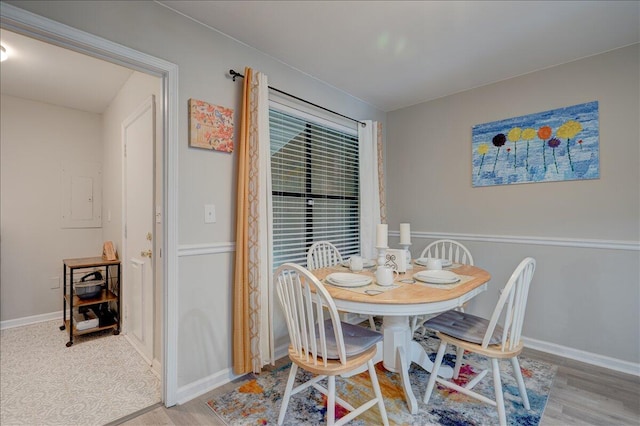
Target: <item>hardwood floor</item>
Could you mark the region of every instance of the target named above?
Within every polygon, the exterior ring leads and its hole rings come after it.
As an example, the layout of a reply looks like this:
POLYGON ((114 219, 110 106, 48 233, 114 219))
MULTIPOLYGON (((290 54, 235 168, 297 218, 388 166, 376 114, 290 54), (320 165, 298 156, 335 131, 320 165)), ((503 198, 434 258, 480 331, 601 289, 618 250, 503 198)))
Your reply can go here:
MULTIPOLYGON (((611 425, 640 425, 640 377, 622 373, 529 349, 524 349, 523 355, 548 362, 558 366, 557 374, 554 380, 547 405, 540 426, 592 425, 596 426, 611 425)), ((159 405, 119 420, 112 424, 129 426, 148 425, 226 425, 207 406, 205 402, 237 385, 230 383, 182 405, 169 408, 159 405)))

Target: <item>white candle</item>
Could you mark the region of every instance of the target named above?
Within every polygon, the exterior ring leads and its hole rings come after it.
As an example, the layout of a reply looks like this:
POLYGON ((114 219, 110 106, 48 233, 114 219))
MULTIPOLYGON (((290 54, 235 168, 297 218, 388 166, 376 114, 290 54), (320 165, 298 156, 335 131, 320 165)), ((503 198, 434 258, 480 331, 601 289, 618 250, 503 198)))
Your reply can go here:
POLYGON ((400 244, 411 244, 410 231, 410 224, 408 223, 401 223, 400 226, 400 244))
POLYGON ((377 232, 376 247, 382 247, 386 248, 388 244, 388 225, 386 224, 378 224, 377 227, 377 232))

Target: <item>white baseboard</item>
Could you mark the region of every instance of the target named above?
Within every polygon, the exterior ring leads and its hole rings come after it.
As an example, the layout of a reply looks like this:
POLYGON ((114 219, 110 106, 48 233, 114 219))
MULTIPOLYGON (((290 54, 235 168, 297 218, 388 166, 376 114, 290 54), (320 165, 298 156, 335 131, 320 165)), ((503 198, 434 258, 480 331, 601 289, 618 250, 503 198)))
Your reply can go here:
MULTIPOLYGON (((524 345, 529 348, 591 364, 633 375, 640 376, 640 364, 638 364, 567 347, 534 339, 523 337, 524 345)), ((183 387, 178 390, 178 403, 182 404, 201 395, 227 383, 239 377, 232 375, 231 369, 227 369, 206 378, 183 387)), ((279 359, 288 355, 288 344, 284 344, 275 348, 275 358, 279 359)))
POLYGON ((621 360, 606 356, 592 353, 556 344, 529 338, 523 336, 522 339, 525 347, 563 357, 613 370, 637 376, 640 376, 640 364, 627 361, 621 360))
POLYGON ((275 348, 274 349, 275 355, 274 353, 275 360, 288 356, 288 349, 289 345, 287 342, 286 344, 279 346, 275 348))
POLYGON ((235 375, 231 369, 225 369, 204 378, 191 383, 185 386, 179 387, 177 391, 177 397, 176 399, 178 404, 183 404, 208 392, 242 376, 243 375, 235 375))
MULTIPOLYGON (((243 375, 235 375, 231 369, 226 369, 219 372, 185 386, 179 388, 177 398, 178 404, 183 404, 204 394, 215 389, 240 377, 243 375)), ((277 360, 288 355, 288 343, 275 348, 275 359, 277 360)))
POLYGON ((160 361, 156 358, 154 358, 152 363, 151 368, 152 372, 160 379, 161 379, 161 370, 162 372, 161 366, 162 368, 160 361))
POLYGON ((140 356, 145 362, 145 363, 151 367, 153 367, 153 360, 146 356, 133 340, 128 333, 124 332, 123 334, 122 331, 121 332, 125 338, 131 346, 140 356))
POLYGON ((59 311, 50 313, 37 315, 10 320, 0 321, 0 330, 3 330, 23 326, 54 320, 59 319, 62 326, 63 313, 62 311, 59 311))

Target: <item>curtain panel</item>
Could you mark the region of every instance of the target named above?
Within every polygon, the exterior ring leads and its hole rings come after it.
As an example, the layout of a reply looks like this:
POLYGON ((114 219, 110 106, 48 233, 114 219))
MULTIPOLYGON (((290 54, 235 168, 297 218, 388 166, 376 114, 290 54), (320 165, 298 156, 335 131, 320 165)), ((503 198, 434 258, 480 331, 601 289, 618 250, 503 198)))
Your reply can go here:
POLYGON ((366 126, 358 126, 360 169, 360 214, 361 220, 360 229, 361 247, 362 255, 366 258, 377 259, 377 251, 375 246, 376 236, 376 225, 380 223, 386 223, 386 198, 384 192, 384 182, 382 154, 383 150, 382 141, 382 131, 381 123, 365 120, 366 126))
POLYGON ((271 182, 269 136, 268 87, 267 76, 261 73, 256 73, 250 68, 245 68, 242 113, 238 151, 238 169, 236 215, 236 250, 233 295, 233 366, 235 374, 244 374, 250 372, 258 373, 265 364, 273 360, 273 345, 271 337, 271 315, 273 302, 270 292, 272 256, 271 245, 272 234, 271 205, 271 182))

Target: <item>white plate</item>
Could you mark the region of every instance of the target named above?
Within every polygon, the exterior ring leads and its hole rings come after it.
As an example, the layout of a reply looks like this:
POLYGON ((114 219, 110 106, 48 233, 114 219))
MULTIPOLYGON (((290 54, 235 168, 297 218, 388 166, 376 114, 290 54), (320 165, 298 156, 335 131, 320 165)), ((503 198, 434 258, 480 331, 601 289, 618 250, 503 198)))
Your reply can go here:
MULTIPOLYGON (((415 260, 416 265, 427 266, 427 262, 430 258, 419 258, 415 260)), ((448 267, 452 266, 452 261, 451 261, 447 259, 440 259, 442 264, 442 267, 448 267)))
POLYGON ((331 284, 336 286, 347 287, 359 287, 367 285, 372 282, 372 278, 365 276, 356 274, 346 273, 331 273, 326 278, 327 282, 331 284))
MULTIPOLYGON (((363 259, 363 267, 366 268, 371 268, 376 266, 376 261, 367 259, 363 259)), ((349 260, 346 260, 342 262, 342 266, 348 268, 350 267, 349 260)))
POLYGON ((420 271, 413 275, 413 278, 419 281, 435 284, 451 284, 456 283, 460 281, 460 277, 456 274, 450 271, 440 270, 428 270, 426 271, 420 271))
POLYGON ((329 277, 332 281, 343 284, 355 283, 359 283, 367 281, 371 282, 371 277, 355 273, 342 273, 336 272, 338 273, 332 273, 327 276, 328 279, 329 277))

